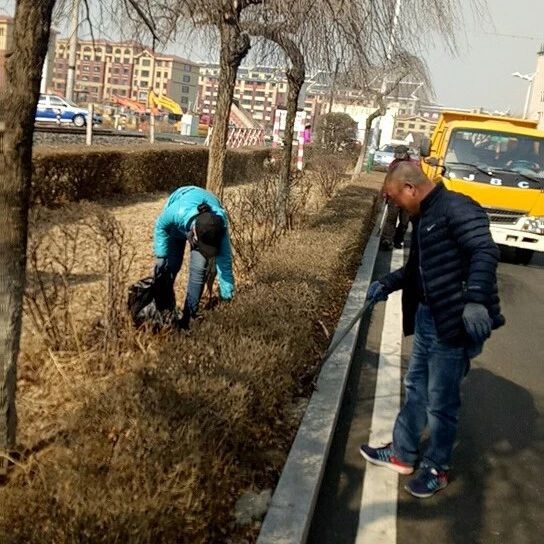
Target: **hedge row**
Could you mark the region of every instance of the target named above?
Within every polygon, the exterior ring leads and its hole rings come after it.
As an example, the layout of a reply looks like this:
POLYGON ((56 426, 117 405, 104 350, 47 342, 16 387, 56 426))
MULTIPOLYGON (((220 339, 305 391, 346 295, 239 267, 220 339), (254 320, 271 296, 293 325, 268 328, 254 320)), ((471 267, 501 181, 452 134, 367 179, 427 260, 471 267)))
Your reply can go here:
MULTIPOLYGON (((180 185, 205 185, 208 159, 208 147, 187 148, 172 144, 160 144, 151 146, 95 148, 77 146, 61 149, 35 149, 33 162, 32 202, 47 206, 82 200, 94 200, 106 197, 156 191, 169 191, 180 185)), ((269 149, 228 150, 225 171, 225 185, 240 183, 253 179, 261 174, 265 159, 269 157, 269 149)))

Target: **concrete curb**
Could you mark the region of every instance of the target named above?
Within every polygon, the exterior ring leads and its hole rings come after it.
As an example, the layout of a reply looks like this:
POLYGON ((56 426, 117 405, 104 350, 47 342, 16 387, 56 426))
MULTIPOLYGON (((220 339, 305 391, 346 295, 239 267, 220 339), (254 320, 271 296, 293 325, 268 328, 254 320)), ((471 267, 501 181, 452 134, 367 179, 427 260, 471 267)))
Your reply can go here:
MULTIPOLYGON (((360 322, 358 322, 345 337, 323 365, 317 383, 316 391, 312 395, 300 427, 294 441, 259 534, 257 544, 302 544, 306 541, 326 464, 351 365, 352 355, 358 337, 360 322)), ((363 253, 362 260, 349 294, 332 341, 345 329, 365 302, 367 290, 371 280, 379 245, 379 225, 376 224, 363 253)))

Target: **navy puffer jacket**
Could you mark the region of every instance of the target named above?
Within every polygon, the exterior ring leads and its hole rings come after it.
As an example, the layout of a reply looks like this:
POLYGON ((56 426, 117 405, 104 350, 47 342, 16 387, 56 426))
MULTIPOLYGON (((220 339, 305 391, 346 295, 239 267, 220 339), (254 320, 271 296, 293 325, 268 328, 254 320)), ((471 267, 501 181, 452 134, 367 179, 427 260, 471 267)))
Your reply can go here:
POLYGON ((435 324, 439 340, 456 345, 467 345, 468 341, 462 319, 463 308, 468 301, 486 305, 495 329, 503 325, 506 319, 501 315, 496 276, 499 251, 490 234, 488 217, 484 209, 469 197, 446 189, 443 184, 438 184, 421 203, 419 217, 413 220, 413 232, 409 257, 405 266, 380 280, 390 292, 402 289, 403 321, 404 334, 409 335, 414 332, 416 310, 422 294, 418 286, 418 266, 425 302, 429 305, 435 324))

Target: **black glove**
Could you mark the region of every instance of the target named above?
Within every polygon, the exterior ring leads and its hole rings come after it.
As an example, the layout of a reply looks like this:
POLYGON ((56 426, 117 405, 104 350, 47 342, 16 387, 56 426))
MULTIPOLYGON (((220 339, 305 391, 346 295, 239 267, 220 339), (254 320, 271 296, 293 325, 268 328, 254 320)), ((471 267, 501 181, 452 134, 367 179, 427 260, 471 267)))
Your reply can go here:
POLYGON ((370 285, 367 292, 367 298, 374 302, 383 301, 387 301, 389 293, 386 288, 382 283, 378 281, 373 281, 370 285))
POLYGON ((159 276, 162 273, 166 271, 167 265, 167 259, 165 258, 156 258, 154 268, 154 273, 155 277, 159 276))
POLYGON ((481 343, 489 337, 491 333, 492 323, 487 308, 482 304, 470 302, 465 305, 462 316, 463 321, 466 331, 473 342, 477 344, 481 343))

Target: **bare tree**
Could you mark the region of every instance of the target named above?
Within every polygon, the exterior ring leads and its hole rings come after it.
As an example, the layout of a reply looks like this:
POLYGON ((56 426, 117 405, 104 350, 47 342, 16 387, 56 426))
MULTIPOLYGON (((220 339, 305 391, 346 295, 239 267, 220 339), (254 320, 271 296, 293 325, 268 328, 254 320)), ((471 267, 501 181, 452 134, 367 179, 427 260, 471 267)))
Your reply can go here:
POLYGON ((0 119, 5 127, 0 152, 0 213, 3 223, 0 242, 0 467, 6 468, 7 453, 15 446, 16 424, 15 390, 16 386, 16 365, 19 348, 22 314, 22 304, 25 280, 28 214, 31 177, 32 141, 35 112, 38 98, 43 64, 48 47, 52 15, 56 0, 17 0, 13 26, 13 48, 6 56, 6 74, 7 84, 0 97, 0 119))

